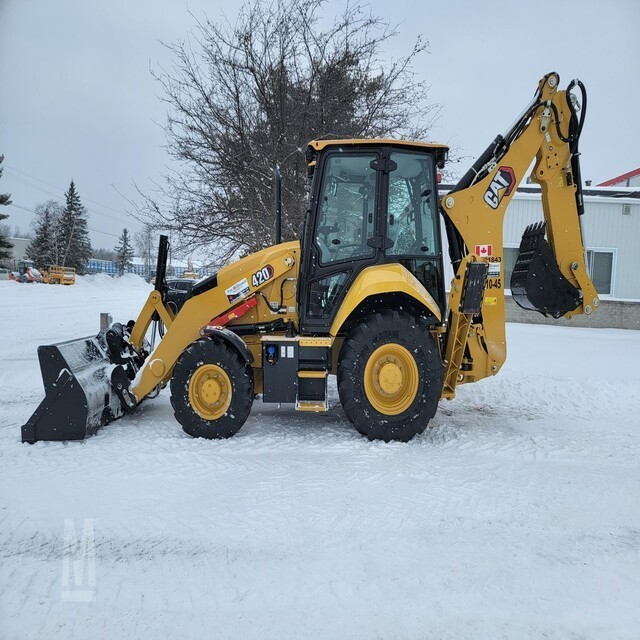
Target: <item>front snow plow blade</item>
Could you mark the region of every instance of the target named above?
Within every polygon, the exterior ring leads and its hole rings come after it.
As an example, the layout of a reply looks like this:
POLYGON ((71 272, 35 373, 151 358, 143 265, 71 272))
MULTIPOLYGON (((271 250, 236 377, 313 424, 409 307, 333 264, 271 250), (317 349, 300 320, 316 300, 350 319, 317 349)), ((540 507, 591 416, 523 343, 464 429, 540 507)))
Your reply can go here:
POLYGON ((513 270, 510 284, 513 299, 523 309, 536 311, 558 319, 582 304, 579 290, 574 287, 560 271, 550 247, 545 238, 545 222, 528 225, 523 235, 516 264, 513 270))
POLYGON ((112 363, 109 357, 105 331, 94 337, 84 338, 38 347, 38 354, 46 396, 29 420, 22 427, 22 442, 33 443, 43 441, 81 440, 94 433, 101 426, 121 416, 123 412, 119 396, 114 393, 112 379, 120 373, 124 375, 122 368, 112 363))

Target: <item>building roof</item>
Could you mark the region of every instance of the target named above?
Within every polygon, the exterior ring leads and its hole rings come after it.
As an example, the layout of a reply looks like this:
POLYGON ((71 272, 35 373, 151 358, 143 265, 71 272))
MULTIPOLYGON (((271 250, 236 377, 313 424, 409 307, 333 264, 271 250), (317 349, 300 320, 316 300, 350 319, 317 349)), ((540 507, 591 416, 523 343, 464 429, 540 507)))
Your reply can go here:
POLYGON ((625 173, 601 183, 597 186, 605 187, 609 186, 613 186, 637 176, 640 176, 640 168, 625 173))

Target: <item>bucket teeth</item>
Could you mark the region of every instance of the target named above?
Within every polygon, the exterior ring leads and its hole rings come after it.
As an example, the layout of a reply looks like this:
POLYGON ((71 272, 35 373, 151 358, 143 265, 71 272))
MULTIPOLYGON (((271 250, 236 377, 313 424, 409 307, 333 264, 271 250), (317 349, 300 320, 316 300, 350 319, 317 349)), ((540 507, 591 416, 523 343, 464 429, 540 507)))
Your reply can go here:
POLYGON ((556 262, 550 247, 545 238, 545 222, 539 222, 528 226, 523 235, 516 264, 512 273, 510 285, 513 299, 522 308, 535 311, 558 318, 577 308, 581 302, 580 292, 562 274, 556 262))

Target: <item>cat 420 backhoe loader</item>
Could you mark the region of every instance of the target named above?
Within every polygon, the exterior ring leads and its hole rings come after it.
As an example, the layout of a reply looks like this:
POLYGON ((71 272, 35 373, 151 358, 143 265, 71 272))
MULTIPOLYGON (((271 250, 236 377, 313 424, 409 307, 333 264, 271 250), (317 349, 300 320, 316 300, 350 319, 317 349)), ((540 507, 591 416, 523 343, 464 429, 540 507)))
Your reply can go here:
POLYGON ((126 325, 116 323, 94 337, 38 348, 46 396, 22 430, 22 441, 81 439, 109 421, 133 411, 145 399, 169 384, 174 415, 188 435, 220 439, 236 434, 247 418, 257 393, 268 403, 293 403, 299 411, 327 411, 327 376, 334 373, 344 411, 357 430, 371 439, 406 441, 424 431, 441 398, 453 399, 457 386, 497 374, 506 358, 503 245, 503 219, 509 201, 533 160, 532 180, 540 184, 545 221, 526 229, 509 288, 518 305, 557 318, 592 312, 598 304, 598 295, 587 273, 579 216, 583 213, 578 146, 586 105, 585 87, 577 80, 561 91, 557 73, 542 77, 532 101, 505 134, 496 138, 455 187, 438 200, 437 169, 444 166, 448 149, 444 145, 390 140, 315 140, 307 148, 310 193, 303 238, 254 253, 197 282, 176 316, 166 305, 165 269, 168 242, 161 238, 155 286, 137 320, 126 325), (445 289, 440 215, 444 222, 454 276, 447 296, 445 289), (154 347, 145 338, 151 325, 164 324, 164 335, 154 347), (582 109, 572 92, 574 88, 582 92, 582 109))

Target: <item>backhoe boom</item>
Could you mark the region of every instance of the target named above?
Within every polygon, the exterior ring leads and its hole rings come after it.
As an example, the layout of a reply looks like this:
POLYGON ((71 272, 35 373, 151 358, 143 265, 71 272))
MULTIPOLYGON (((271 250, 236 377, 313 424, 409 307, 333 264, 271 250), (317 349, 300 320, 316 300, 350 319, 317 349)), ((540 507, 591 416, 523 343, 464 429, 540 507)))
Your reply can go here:
POLYGON ((507 207, 531 163, 536 161, 530 178, 541 186, 544 223, 533 225, 525 231, 510 286, 515 301, 524 308, 555 317, 570 317, 583 313, 590 314, 598 304, 598 295, 587 271, 579 216, 582 212, 582 198, 578 157, 578 141, 583 120, 586 97, 583 85, 577 81, 572 82, 566 91, 558 90, 559 75, 551 72, 541 80, 533 100, 513 126, 502 136, 498 136, 452 191, 441 199, 455 272, 449 299, 451 328, 461 326, 460 316, 466 316, 467 333, 461 337, 457 331, 450 331, 448 338, 444 397, 453 397, 456 383, 469 382, 497 373, 506 358, 505 323, 505 299, 503 223, 507 207), (488 264, 481 308, 465 314, 461 304, 470 266, 479 261, 488 264), (583 92, 583 113, 578 119, 578 102, 569 91, 578 85, 583 92), (460 339, 466 340, 463 359, 454 357, 461 349, 460 339))

